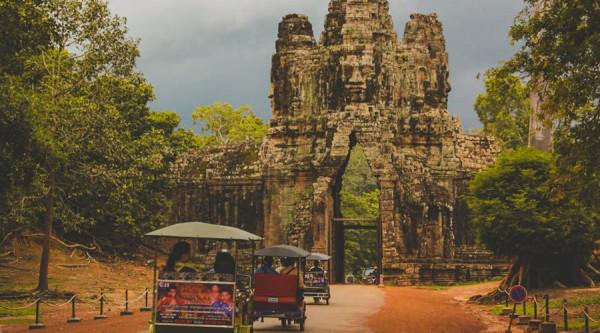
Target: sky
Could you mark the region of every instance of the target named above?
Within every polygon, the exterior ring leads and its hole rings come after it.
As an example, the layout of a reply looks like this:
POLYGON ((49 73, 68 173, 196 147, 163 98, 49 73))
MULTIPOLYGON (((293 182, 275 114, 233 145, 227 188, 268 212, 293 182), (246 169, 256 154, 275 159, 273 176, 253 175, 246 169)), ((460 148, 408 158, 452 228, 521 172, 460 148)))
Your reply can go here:
MULTIPOLYGON (((290 13, 301 13, 310 17, 317 40, 322 31, 329 0, 108 0, 113 13, 127 18, 130 35, 140 39, 141 56, 137 65, 155 88, 156 99, 151 106, 154 110, 176 111, 182 117, 182 127, 193 128, 191 114, 195 107, 219 101, 228 102, 235 106, 248 103, 259 116, 266 120, 270 119, 271 111, 269 98, 271 57, 274 52, 278 24, 283 16, 290 13)), ((523 0, 389 0, 396 31, 401 36, 411 13, 437 13, 444 27, 447 49, 450 61, 450 80, 452 88, 449 99, 449 113, 458 115, 467 130, 481 127, 473 108, 476 96, 483 91, 483 82, 476 75, 508 58, 515 52, 508 36, 509 27, 523 5, 523 0)))

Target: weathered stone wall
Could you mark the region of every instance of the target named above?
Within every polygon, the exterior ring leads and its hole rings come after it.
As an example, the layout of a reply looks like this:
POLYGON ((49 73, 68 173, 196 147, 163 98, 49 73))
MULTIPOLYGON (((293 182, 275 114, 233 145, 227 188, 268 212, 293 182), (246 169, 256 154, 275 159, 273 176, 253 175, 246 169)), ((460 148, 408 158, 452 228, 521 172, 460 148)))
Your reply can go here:
POLYGON ((248 150, 239 153, 230 147, 207 152, 180 170, 179 175, 202 173, 180 195, 184 203, 179 213, 205 214, 212 223, 240 224, 240 212, 229 212, 239 205, 255 206, 262 199, 262 209, 249 210, 257 216, 243 220, 253 220, 257 231, 264 235, 266 245, 288 243, 336 255, 340 250, 336 243, 334 217, 340 217, 339 198, 340 181, 353 146, 360 143, 380 189, 380 219, 382 262, 386 282, 402 284, 425 280, 434 281, 459 279, 464 276, 479 276, 495 270, 489 258, 474 262, 462 251, 474 242, 466 207, 461 199, 474 172, 494 161, 499 149, 489 138, 465 135, 459 120, 448 113, 447 103, 450 90, 448 62, 442 26, 435 15, 414 14, 406 25, 403 38, 399 39, 394 30, 387 0, 331 0, 321 40, 316 42, 311 24, 306 16, 294 14, 284 17, 280 24, 271 73, 272 118, 270 128, 257 157, 248 150), (240 191, 246 191, 250 195, 231 197, 240 191), (197 204, 206 208, 191 207, 197 204))
POLYGON ((178 184, 172 194, 173 206, 171 212, 171 222, 199 221, 236 226, 254 232, 261 232, 263 216, 263 205, 262 200, 263 184, 258 156, 258 146, 251 144, 236 144, 219 147, 210 147, 190 153, 177 161, 173 168, 174 181, 178 184))

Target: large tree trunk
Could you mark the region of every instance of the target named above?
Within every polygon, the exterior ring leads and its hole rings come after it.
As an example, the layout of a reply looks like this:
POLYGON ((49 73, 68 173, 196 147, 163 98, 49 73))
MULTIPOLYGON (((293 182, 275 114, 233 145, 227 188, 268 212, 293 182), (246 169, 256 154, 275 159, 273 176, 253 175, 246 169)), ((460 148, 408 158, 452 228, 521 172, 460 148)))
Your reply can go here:
POLYGON ((50 255, 50 243, 53 231, 53 220, 54 198, 54 179, 52 174, 49 174, 47 180, 48 191, 45 200, 46 200, 45 211, 43 220, 44 226, 44 238, 42 242, 42 252, 40 264, 39 275, 37 290, 41 292, 49 290, 48 281, 48 274, 50 255))

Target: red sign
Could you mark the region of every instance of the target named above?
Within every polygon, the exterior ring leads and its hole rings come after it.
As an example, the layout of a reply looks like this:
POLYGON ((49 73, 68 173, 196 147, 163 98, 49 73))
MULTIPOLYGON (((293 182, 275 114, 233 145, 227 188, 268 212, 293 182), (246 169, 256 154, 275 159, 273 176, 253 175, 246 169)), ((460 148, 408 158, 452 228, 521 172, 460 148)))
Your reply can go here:
POLYGON ((521 304, 522 303, 527 299, 528 293, 526 288, 522 286, 518 285, 512 287, 509 292, 509 295, 513 303, 517 304, 521 304))

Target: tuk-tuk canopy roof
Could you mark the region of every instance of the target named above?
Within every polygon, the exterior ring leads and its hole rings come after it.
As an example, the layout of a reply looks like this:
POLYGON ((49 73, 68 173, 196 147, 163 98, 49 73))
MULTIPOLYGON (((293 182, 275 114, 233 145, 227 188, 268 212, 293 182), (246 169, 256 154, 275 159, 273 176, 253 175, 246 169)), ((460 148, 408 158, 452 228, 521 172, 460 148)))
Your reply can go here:
POLYGON ((234 227, 212 224, 201 222, 187 222, 185 223, 178 223, 146 234, 145 236, 152 237, 186 238, 223 240, 250 241, 261 241, 262 237, 234 227))
POLYGON ((309 252, 297 247, 289 245, 276 245, 271 247, 258 250, 255 253, 256 256, 264 256, 281 257, 304 258, 309 256, 310 254, 309 252))
POLYGON ((313 252, 315 253, 311 253, 307 258, 308 260, 327 261, 331 259, 332 258, 328 255, 321 253, 313 252))

